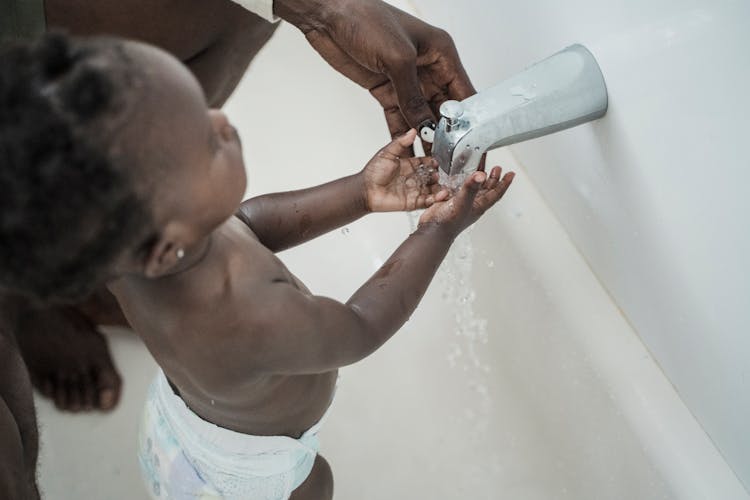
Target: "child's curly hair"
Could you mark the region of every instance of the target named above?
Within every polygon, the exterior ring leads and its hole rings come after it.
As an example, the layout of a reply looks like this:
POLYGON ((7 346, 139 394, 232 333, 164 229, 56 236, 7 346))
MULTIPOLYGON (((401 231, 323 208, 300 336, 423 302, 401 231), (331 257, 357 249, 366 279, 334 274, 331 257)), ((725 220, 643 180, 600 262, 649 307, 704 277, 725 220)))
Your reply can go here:
POLYGON ((0 51, 0 287, 41 301, 82 299, 112 275, 114 263, 126 248, 137 248, 151 228, 148 207, 138 192, 125 154, 115 152, 117 129, 124 123, 138 93, 131 90, 137 83, 139 72, 124 50, 122 42, 112 39, 75 39, 59 33, 46 35, 35 42, 8 46, 0 51))

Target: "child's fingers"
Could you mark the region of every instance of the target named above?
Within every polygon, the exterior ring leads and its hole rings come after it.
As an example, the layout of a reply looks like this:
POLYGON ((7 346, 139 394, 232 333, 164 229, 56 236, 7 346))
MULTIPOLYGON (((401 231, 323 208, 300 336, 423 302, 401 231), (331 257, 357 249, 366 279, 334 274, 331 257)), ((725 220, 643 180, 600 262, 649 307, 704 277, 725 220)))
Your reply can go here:
POLYGON ((465 188, 476 191, 483 185, 487 178, 487 174, 482 171, 475 171, 465 179, 463 187, 465 188))
POLYGON ((502 197, 505 193, 513 181, 515 176, 515 172, 507 172, 503 177, 500 183, 500 197, 502 197))
POLYGON ((492 191, 494 193, 498 200, 503 197, 503 196, 511 184, 515 176, 515 172, 509 172, 505 174, 492 191))
POLYGON ((446 188, 435 181, 435 182, 431 183, 427 186, 425 186, 430 192, 431 194, 436 195, 441 192, 445 191, 447 194, 448 192, 447 188, 446 188))
POLYGON ((396 140, 403 148, 407 149, 412 146, 417 136, 417 132, 415 128, 411 128, 411 129, 401 136, 397 137, 396 140))
POLYGON ((447 200, 450 197, 450 193, 451 194, 449 190, 444 188, 441 188, 439 192, 434 195, 434 198, 435 202, 439 202, 447 200))
POLYGON ((415 158, 401 159, 402 164, 401 168, 403 173, 405 167, 413 172, 406 175, 415 175, 422 186, 433 186, 437 184, 439 180, 437 161, 430 157, 415 157, 415 158), (408 167, 403 166, 405 161, 408 165, 408 167))
POLYGON ((488 208, 493 205, 502 198, 512 181, 514 176, 514 172, 508 172, 503 178, 498 180, 496 177, 492 178, 486 183, 488 189, 482 193, 481 204, 488 208))
POLYGON ((500 177, 502 171, 501 167, 495 166, 491 171, 487 180, 484 185, 484 189, 490 190, 494 189, 497 184, 499 183, 500 177))
POLYGON ((437 160, 431 157, 427 156, 421 157, 415 157, 405 158, 401 160, 408 163, 412 168, 417 169, 421 167, 427 168, 431 170, 437 170, 437 160))
POLYGON ((455 197, 456 203, 460 204, 465 203, 472 203, 487 177, 486 173, 477 170, 466 178, 461 188, 455 197))
POLYGON ((397 137, 382 149, 381 152, 386 154, 386 156, 394 157, 398 158, 411 156, 411 147, 415 140, 417 133, 415 129, 412 129, 403 135, 397 137))
POLYGON ((421 205, 424 208, 430 207, 436 203, 442 202, 446 200, 450 197, 450 191, 442 187, 437 188, 439 189, 434 189, 431 193, 425 196, 421 205))

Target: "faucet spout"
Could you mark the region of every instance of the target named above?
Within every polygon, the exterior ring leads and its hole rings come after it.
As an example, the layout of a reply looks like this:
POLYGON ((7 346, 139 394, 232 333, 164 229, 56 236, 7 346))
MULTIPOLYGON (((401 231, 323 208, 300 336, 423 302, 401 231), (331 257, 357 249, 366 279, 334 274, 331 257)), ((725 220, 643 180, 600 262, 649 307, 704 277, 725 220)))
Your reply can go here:
POLYGON ((532 66, 495 86, 462 101, 446 101, 440 108, 441 118, 436 129, 433 153, 441 168, 450 175, 477 170, 483 155, 488 151, 569 128, 604 116, 608 103, 607 91, 602 73, 594 57, 585 47, 577 43, 532 66))

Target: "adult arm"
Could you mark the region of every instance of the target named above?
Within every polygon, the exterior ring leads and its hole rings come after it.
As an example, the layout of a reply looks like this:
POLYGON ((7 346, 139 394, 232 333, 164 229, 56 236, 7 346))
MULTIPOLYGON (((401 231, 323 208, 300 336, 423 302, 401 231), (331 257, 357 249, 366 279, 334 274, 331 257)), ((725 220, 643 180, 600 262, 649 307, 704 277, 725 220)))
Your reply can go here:
POLYGON ((371 92, 383 107, 389 129, 393 137, 402 134, 412 127, 419 129, 427 121, 435 122, 440 105, 448 99, 462 100, 474 94, 475 90, 464 69, 453 41, 447 32, 426 23, 380 0, 274 0, 275 13, 301 30, 315 50, 335 69, 371 92))
MULTIPOLYGON (((8 315, 3 315, 0 319, 0 491, 4 493, 3 498, 34 499, 39 498, 35 482, 37 451, 36 424, 33 408, 32 394, 30 384, 22 382, 26 376, 25 367, 20 357, 16 343, 9 329, 9 325, 15 319, 8 315), (26 429, 27 441, 25 444, 22 429, 26 429), (12 408, 19 413, 15 415, 12 408), (33 438, 28 435, 33 433, 33 438)), ((0 304, 4 305, 3 311, 12 311, 8 306, 12 299, 7 296, 0 296, 0 304)))
POLYGON ((32 475, 25 468, 25 461, 21 436, 15 419, 4 399, 0 396, 0 451, 0 491, 4 491, 5 498, 37 498, 35 488, 29 484, 29 479, 32 475))

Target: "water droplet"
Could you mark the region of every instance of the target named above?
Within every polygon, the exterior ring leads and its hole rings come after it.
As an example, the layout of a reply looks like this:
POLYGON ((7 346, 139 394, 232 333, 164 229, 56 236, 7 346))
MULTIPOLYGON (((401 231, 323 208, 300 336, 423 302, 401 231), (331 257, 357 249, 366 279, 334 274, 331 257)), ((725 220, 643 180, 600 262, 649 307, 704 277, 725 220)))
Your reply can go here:
POLYGON ((344 235, 348 235, 350 233, 350 229, 347 227, 345 227, 341 229, 341 233, 344 235))
MULTIPOLYGON (((451 368, 461 370, 468 378, 468 388, 474 396, 469 408, 474 428, 481 429, 488 427, 488 417, 492 398, 486 384, 489 367, 483 362, 481 354, 489 338, 487 331, 488 321, 478 315, 475 306, 477 294, 470 278, 476 255, 480 255, 482 251, 473 249, 469 229, 457 239, 438 275, 442 288, 442 297, 451 307, 455 321, 452 330, 455 342, 450 344, 447 355, 447 361, 451 368)), ((487 262, 487 258, 483 258, 480 262, 487 262)))
POLYGON ((465 148, 468 149, 472 148, 471 147, 471 146, 470 144, 466 144, 465 148))
POLYGON ((487 264, 488 267, 490 268, 494 268, 495 264, 494 261, 490 260, 487 264))
POLYGON ((211 399, 210 403, 211 403, 212 406, 215 405, 215 400, 211 399))
POLYGON ((475 148, 474 146, 474 150, 477 152, 481 151, 480 150, 480 147, 476 146, 475 148))

